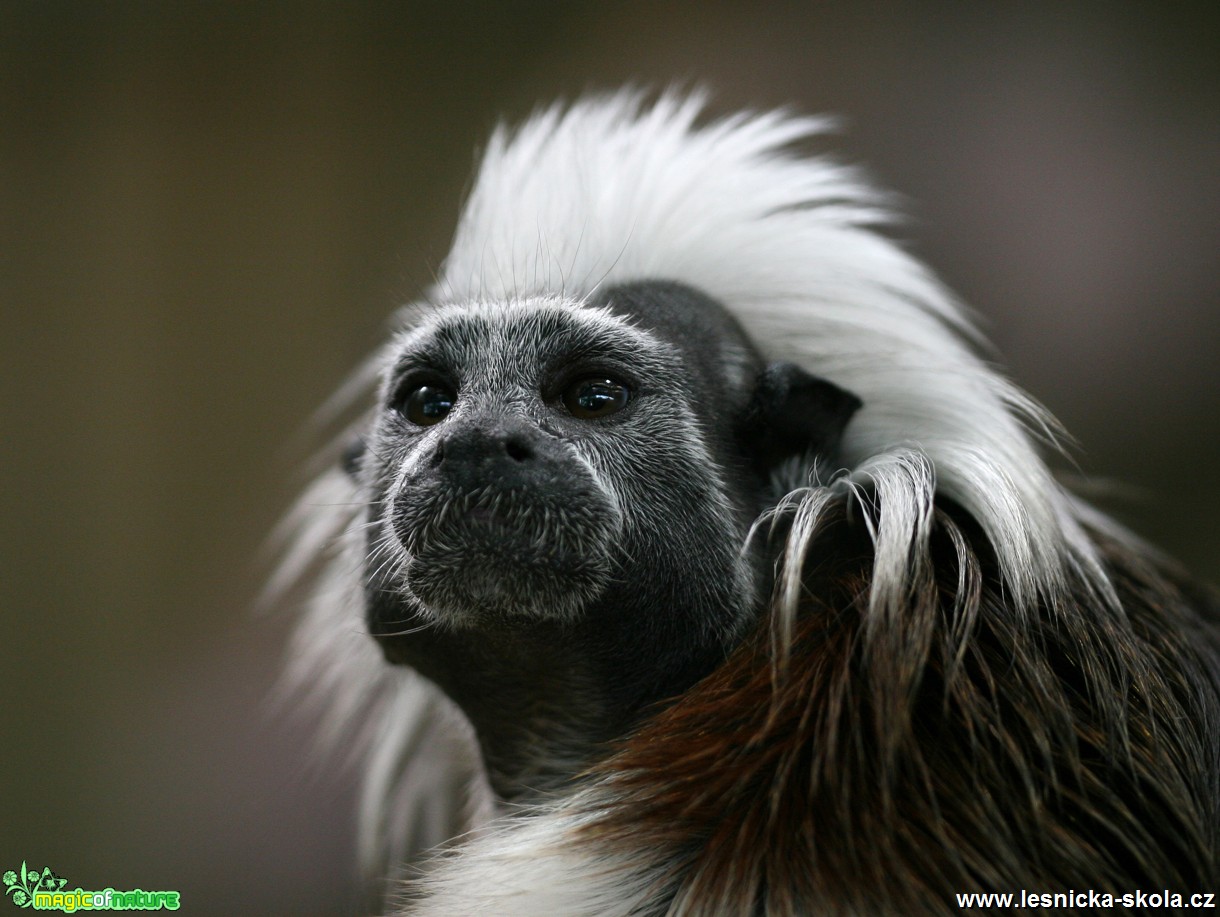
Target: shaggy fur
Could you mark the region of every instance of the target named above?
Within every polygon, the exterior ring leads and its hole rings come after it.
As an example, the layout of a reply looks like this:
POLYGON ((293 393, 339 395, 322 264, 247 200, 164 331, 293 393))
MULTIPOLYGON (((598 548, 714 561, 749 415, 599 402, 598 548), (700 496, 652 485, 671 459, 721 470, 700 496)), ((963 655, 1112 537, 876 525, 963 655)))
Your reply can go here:
MULTIPOLYGON (((406 913, 428 915, 953 914, 954 892, 1082 889, 1211 891, 1220 883, 1220 640, 1213 597, 1056 483, 1038 449, 1057 436, 1049 416, 976 354, 977 337, 954 300, 927 271, 874 229, 888 217, 881 198, 841 165, 791 154, 791 145, 823 131, 824 122, 770 112, 699 124, 701 98, 666 95, 651 104, 626 93, 550 109, 493 136, 436 287, 400 316, 404 330, 351 386, 356 401, 379 379, 384 404, 404 345, 426 330, 530 308, 567 309, 624 334, 648 321, 615 321, 599 304, 639 280, 680 283, 730 312, 766 360, 789 361, 861 399, 840 443, 773 464, 764 505, 740 543, 725 544, 726 520, 690 583, 739 583, 722 594, 758 598, 732 610, 703 604, 726 658, 634 716, 616 718, 598 752, 548 762, 542 792, 512 797, 486 768, 479 736, 452 700, 409 668, 388 665, 366 631, 369 574, 409 563, 411 536, 370 544, 390 465, 408 477, 410 460, 378 450, 354 475, 325 472, 287 524, 294 540, 275 587, 316 573, 316 591, 292 651, 292 673, 329 707, 331 739, 352 743, 368 761, 362 812, 363 859, 375 875, 399 874, 404 863, 427 863, 399 896, 406 913)), ((739 495, 707 455, 690 448, 724 503, 710 518, 732 520, 739 495)), ((708 423, 674 415, 656 435, 704 435, 708 423)), ((360 419, 355 428, 376 439, 380 414, 360 419)), ((591 594, 605 584, 593 574, 578 581, 591 594)), ((577 619, 588 597, 561 612, 577 619)))

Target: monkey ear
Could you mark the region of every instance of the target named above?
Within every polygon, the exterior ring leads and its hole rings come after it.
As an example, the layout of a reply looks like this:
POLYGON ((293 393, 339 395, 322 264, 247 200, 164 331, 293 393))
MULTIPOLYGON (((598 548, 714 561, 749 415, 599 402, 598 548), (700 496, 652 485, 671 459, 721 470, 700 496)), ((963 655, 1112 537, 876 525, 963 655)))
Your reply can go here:
POLYGON ((340 461, 341 468, 348 476, 354 480, 358 478, 366 448, 365 442, 362 436, 357 435, 343 451, 340 461))
POLYGON ((742 427, 742 442, 754 456, 760 470, 768 470, 786 458, 806 452, 824 454, 836 452, 847 424, 863 402, 855 395, 790 363, 777 362, 769 365, 759 375, 742 427))

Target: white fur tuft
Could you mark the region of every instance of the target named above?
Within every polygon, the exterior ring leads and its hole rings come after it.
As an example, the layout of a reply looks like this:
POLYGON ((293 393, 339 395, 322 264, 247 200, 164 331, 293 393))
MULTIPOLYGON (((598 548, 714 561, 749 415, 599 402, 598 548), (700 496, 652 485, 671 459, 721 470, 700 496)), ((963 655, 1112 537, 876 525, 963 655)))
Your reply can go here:
MULTIPOLYGON (((1067 566, 1097 571, 1093 549, 1036 448, 1031 429, 1053 441, 1057 428, 1043 408, 984 363, 966 342, 977 335, 952 295, 920 264, 872 228, 888 218, 882 198, 848 169, 822 159, 793 156, 790 145, 824 132, 829 122, 774 112, 743 115, 699 126, 703 97, 667 94, 648 107, 637 93, 625 93, 547 109, 513 133, 500 128, 490 142, 436 292, 448 300, 493 299, 559 292, 579 298, 602 286, 643 279, 675 280, 702 290, 728 307, 768 357, 790 360, 860 396, 865 405, 849 426, 845 446, 850 466, 861 476, 906 454, 920 455, 932 468, 905 490, 890 488, 883 511, 912 519, 931 503, 931 488, 963 505, 982 526, 996 549, 1006 583, 1018 606, 1060 594, 1067 566)), ((879 594, 900 590, 907 548, 890 539, 878 556, 879 594)))

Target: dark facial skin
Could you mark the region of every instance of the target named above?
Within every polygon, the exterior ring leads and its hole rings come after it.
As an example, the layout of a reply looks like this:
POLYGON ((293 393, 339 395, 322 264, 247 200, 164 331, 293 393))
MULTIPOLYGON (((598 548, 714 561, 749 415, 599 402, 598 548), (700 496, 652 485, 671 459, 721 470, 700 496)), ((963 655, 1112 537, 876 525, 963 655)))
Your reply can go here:
POLYGON ((719 664, 761 611, 770 587, 764 546, 743 553, 750 524, 764 508, 773 464, 798 452, 833 451, 858 399, 787 364, 766 366, 726 311, 697 291, 670 283, 641 283, 609 290, 584 308, 558 301, 446 309, 404 337, 383 389, 383 410, 348 464, 371 498, 365 591, 368 626, 391 662, 412 666, 447 692, 472 720, 497 794, 508 800, 547 790, 585 765, 596 747, 619 736, 652 705, 680 693, 719 664))

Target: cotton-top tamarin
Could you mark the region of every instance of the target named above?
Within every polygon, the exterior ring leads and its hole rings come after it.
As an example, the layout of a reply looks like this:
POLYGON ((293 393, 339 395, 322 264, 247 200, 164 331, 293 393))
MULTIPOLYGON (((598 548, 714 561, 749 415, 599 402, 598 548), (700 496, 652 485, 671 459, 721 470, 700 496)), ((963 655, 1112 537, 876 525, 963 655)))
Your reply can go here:
POLYGON ((376 873, 403 877, 388 907, 417 915, 903 915, 956 913, 956 893, 1084 890, 1201 893, 1220 889, 1220 640, 1214 600, 1170 564, 1056 483, 1041 453, 1053 450, 1057 428, 1042 409, 977 355, 978 335, 938 280, 875 228, 889 217, 882 199, 847 168, 791 150, 825 124, 776 112, 702 121, 700 96, 615 94, 550 109, 492 138, 437 283, 398 315, 395 331, 356 386, 364 407, 343 460, 302 500, 282 581, 314 568, 318 583, 294 650, 293 673, 330 704, 331 726, 368 759, 363 808, 364 857, 376 873))

